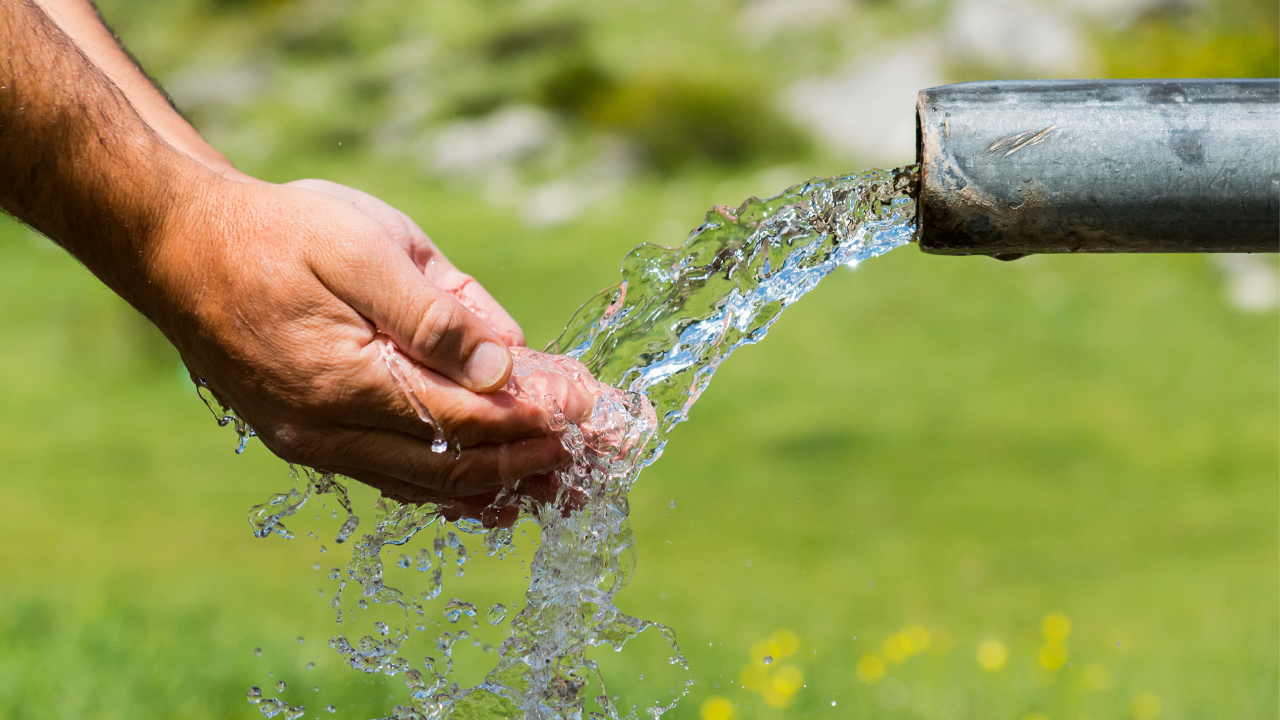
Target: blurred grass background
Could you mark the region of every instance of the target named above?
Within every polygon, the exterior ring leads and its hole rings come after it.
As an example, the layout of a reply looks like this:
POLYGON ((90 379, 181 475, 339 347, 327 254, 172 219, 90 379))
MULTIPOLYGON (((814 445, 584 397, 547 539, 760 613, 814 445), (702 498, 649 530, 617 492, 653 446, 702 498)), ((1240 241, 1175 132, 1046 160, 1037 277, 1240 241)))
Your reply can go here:
MULTIPOLYGON (((1008 718, 1014 720, 1275 718, 1280 707, 1280 349, 1274 261, 1187 257, 1035 257, 1004 265, 984 258, 934 258, 908 248, 831 278, 779 322, 768 340, 729 361, 667 451, 632 493, 640 566, 619 606, 676 628, 698 684, 671 718, 1008 718)), ((103 0, 103 13, 209 138, 245 170, 276 181, 317 175, 373 192, 405 210, 521 320, 534 347, 549 341, 579 303, 616 279, 619 260, 637 242, 678 243, 708 206, 776 192, 808 176, 910 162, 910 100, 920 86, 976 78, 1086 76, 1277 76, 1277 7, 1271 2, 817 0, 590 2, 490 0, 103 0)), ((403 686, 343 669, 326 645, 334 626, 323 597, 317 540, 252 539, 246 509, 287 486, 286 468, 255 443, 242 457, 200 404, 175 354, 152 328, 49 242, 6 219, 0 238, 0 718, 258 718, 243 692, 287 679, 289 701, 356 719, 388 714, 403 686)), ((625 695, 661 662, 659 650, 643 643, 608 662, 612 687, 625 695)), ((481 565, 468 577, 517 597, 523 580, 514 569, 481 565)), ((493 655, 465 655, 463 674, 482 672, 493 655)))

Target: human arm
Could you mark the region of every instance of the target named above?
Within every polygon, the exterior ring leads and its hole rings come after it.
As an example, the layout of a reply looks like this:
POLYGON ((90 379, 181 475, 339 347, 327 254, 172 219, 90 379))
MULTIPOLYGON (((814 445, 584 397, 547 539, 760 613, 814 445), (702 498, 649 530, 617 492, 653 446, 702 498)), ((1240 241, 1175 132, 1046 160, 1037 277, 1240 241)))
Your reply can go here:
MULTIPOLYGON (((341 472, 403 498, 427 500, 484 492, 555 466, 565 457, 543 411, 516 403, 500 391, 511 368, 508 332, 489 326, 431 277, 432 270, 446 277, 444 256, 411 241, 408 246, 357 201, 317 189, 240 181, 204 163, 218 160, 178 149, 146 120, 128 97, 33 0, 0 1, 0 41, 7 43, 0 76, 0 207, 50 236, 159 327, 177 347, 189 369, 254 428, 271 451, 290 461, 341 472), (433 429, 422 423, 390 376, 375 342, 380 333, 389 336, 400 350, 432 371, 428 402, 436 419, 463 448, 461 458, 430 452, 433 429)), ((566 408, 575 406, 577 390, 564 388, 566 408)))

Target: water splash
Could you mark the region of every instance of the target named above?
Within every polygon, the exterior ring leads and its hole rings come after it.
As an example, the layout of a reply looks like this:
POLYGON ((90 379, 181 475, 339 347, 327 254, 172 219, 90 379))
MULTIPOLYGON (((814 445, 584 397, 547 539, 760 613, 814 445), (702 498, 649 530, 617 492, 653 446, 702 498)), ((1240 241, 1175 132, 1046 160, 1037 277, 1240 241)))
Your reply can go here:
POLYGON ((197 393, 204 404, 213 414, 220 427, 232 425, 239 439, 235 450, 236 454, 243 454, 251 437, 256 437, 256 432, 228 406, 222 403, 214 394, 204 379, 192 373, 191 378, 197 389, 197 393))
MULTIPOLYGON (((724 359, 742 346, 760 341, 781 312, 841 265, 853 265, 907 243, 914 234, 916 167, 811 180, 766 200, 752 198, 736 209, 716 206, 678 249, 642 244, 623 260, 623 282, 598 294, 579 309, 547 353, 513 348, 514 372, 505 392, 546 409, 573 462, 554 476, 554 496, 537 503, 517 486, 494 497, 480 519, 461 519, 452 526, 465 535, 479 536, 486 556, 501 558, 511 553, 513 530, 483 528, 510 507, 539 526, 542 540, 529 566, 530 582, 523 607, 512 619, 495 668, 477 686, 464 689, 452 680, 454 647, 472 636, 466 629, 442 629, 419 669, 401 653, 412 633, 428 632, 427 606, 442 595, 448 554, 459 578, 470 555, 460 536, 441 519, 441 506, 404 504, 384 498, 375 505, 375 528, 356 542, 331 604, 341 628, 373 606, 394 611, 395 625, 377 620, 373 632, 353 641, 340 632, 329 644, 356 670, 402 677, 410 695, 393 713, 394 720, 525 717, 530 720, 617 720, 637 713, 618 709, 588 651, 600 646, 618 649, 643 632, 654 631, 669 645, 672 665, 688 669, 671 629, 627 615, 613 605, 617 593, 629 582, 637 560, 626 497, 642 470, 660 456, 673 426, 684 420, 724 359), (435 539, 413 557, 400 553, 400 568, 414 567, 426 577, 422 591, 408 591, 386 584, 382 557, 435 524, 435 539), (568 421, 541 380, 556 375, 587 386, 596 400, 589 417, 578 423, 568 421), (342 600, 352 580, 360 593, 354 609, 343 610, 342 600)), ((281 523, 318 495, 333 495, 348 514, 337 540, 346 540, 358 523, 343 486, 334 476, 294 469, 297 487, 250 511, 255 535, 293 537, 281 523)), ((436 452, 448 448, 442 433, 419 396, 420 369, 383 339, 383 358, 424 422, 436 427, 436 452)), ((477 605, 452 596, 440 609, 450 628, 467 617, 478 630, 477 605)), ((643 712, 658 719, 684 695, 650 705, 643 712)), ((506 620, 507 608, 496 604, 485 615, 494 626, 506 620)), ((287 711, 250 694, 265 715, 287 711)))

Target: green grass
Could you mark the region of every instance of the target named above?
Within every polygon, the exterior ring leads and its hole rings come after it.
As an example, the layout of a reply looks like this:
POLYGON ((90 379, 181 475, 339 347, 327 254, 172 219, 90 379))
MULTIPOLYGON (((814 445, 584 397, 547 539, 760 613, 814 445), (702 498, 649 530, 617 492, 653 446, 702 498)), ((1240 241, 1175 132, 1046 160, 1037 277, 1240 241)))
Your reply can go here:
MULTIPOLYGON (((1021 718, 1038 711, 1055 720, 1128 718, 1137 693, 1156 693, 1165 719, 1276 717, 1280 588, 1280 334, 1276 314, 1243 315, 1225 306, 1219 273, 1203 256, 1039 257, 1008 264, 981 258, 934 258, 908 247, 831 278, 782 318, 766 341, 731 360, 631 497, 640 553, 635 580, 619 599, 623 610, 676 628, 698 684, 672 718, 695 718, 706 696, 726 696, 742 718, 1021 718), (798 633, 800 652, 775 664, 800 667, 806 682, 788 709, 774 709, 736 683, 753 645, 780 627, 798 633), (857 660, 910 623, 930 629, 935 647, 895 666, 874 686, 855 678, 857 660), (1071 617, 1070 665, 1054 673, 1039 668, 1040 620, 1052 610, 1071 617), (1009 647, 1008 665, 996 673, 979 668, 974 649, 992 637, 1009 647), (1086 691, 1081 672, 1090 663, 1107 667, 1111 689, 1086 691)), ((254 718, 243 691, 284 679, 312 718, 331 702, 352 719, 387 713, 403 687, 342 668, 326 644, 335 627, 317 588, 331 589, 311 564, 338 565, 339 553, 318 554, 315 540, 254 540, 245 521, 246 509, 287 486, 286 468, 256 443, 241 457, 184 380, 176 357, 139 318, 60 251, 10 221, 0 227, 0 719, 78 718, 254 718)), ((623 202, 562 230, 532 232, 465 195, 428 186, 382 167, 276 167, 277 176, 323 174, 379 193, 417 218, 457 263, 475 274, 522 320, 534 345, 550 340, 578 303, 614 279, 623 252, 669 223, 691 228, 706 206, 766 190, 739 179, 693 174, 630 189, 623 202)), ((615 688, 626 694, 664 665, 657 647, 642 638, 634 650, 605 660, 615 688)), ((518 598, 522 568, 481 562, 467 576, 468 592, 518 598)), ((494 656, 466 651, 461 675, 474 678, 494 656)))

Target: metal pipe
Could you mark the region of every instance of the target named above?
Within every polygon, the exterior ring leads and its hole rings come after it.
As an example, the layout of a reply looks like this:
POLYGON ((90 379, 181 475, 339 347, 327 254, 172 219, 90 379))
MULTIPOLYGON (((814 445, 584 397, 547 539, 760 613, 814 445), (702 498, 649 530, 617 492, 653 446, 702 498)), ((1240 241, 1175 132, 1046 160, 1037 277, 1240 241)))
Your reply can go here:
POLYGON ((1033 253, 1110 252, 1277 252, 1280 239, 1280 80, 1021 81, 968 83, 921 90, 917 108, 917 158, 921 168, 918 242, 924 252, 955 255, 982 254, 1010 259, 1033 253))

